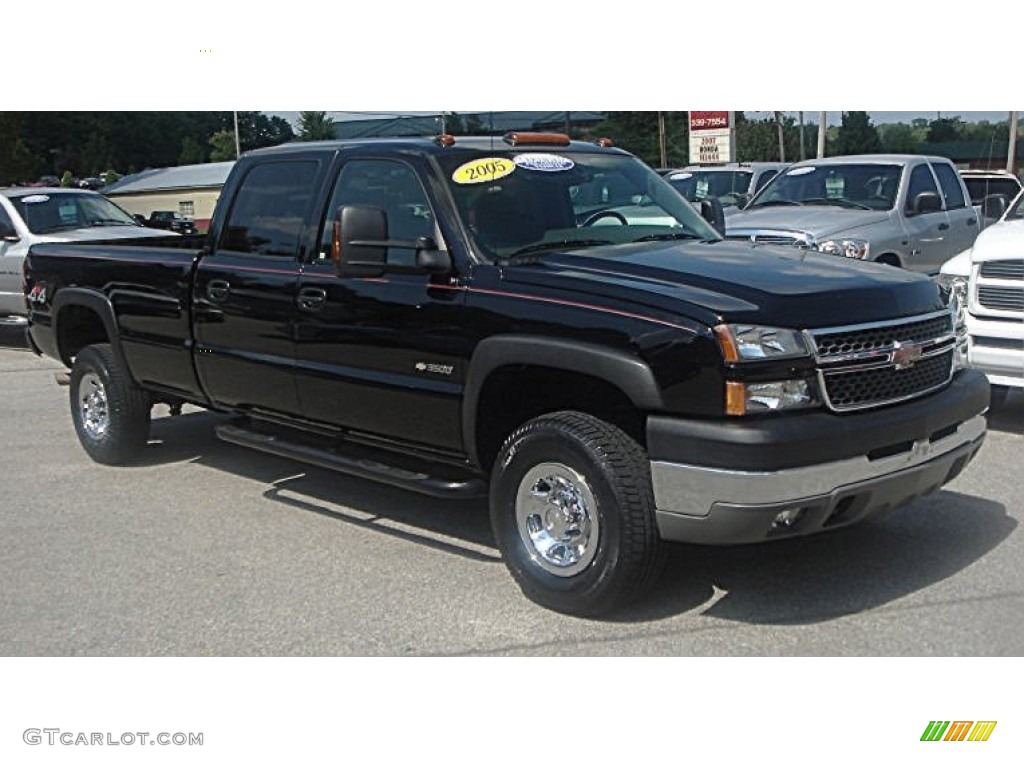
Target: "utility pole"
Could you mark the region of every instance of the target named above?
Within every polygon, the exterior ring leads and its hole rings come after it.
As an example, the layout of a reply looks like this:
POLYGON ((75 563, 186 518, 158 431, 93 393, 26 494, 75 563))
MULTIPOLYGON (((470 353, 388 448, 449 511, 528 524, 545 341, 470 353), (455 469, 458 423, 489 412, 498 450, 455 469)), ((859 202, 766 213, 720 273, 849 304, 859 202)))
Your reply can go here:
POLYGON ((778 136, 779 154, 780 162, 785 162, 784 132, 782 118, 782 111, 775 111, 774 114, 777 127, 778 136))
POLYGON ((825 154, 826 121, 826 112, 819 112, 818 140, 817 149, 817 158, 824 158, 825 154))
POLYGON ((659 145, 660 153, 660 167, 667 167, 667 152, 664 113, 659 111, 658 116, 659 145))
POLYGON ((1009 133, 1008 150, 1006 170, 1014 174, 1015 168, 1016 139, 1018 126, 1018 119, 1017 112, 1009 112, 1009 133))
POLYGON ((236 153, 236 159, 240 158, 240 139, 239 134, 238 115, 237 110, 233 112, 234 129, 234 133, 236 153))
POLYGON ((800 152, 800 161, 804 160, 806 157, 805 151, 804 130, 804 114, 802 110, 799 113, 800 152))

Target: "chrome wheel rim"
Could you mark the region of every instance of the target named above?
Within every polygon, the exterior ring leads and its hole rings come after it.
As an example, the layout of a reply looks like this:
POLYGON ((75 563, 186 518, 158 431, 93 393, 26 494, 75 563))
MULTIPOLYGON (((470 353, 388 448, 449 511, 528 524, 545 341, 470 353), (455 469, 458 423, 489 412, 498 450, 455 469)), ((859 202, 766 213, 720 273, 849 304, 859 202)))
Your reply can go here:
POLYGON ((110 416, 107 396, 102 381, 95 373, 86 373, 81 379, 79 387, 79 407, 82 425, 88 436, 93 439, 100 439, 108 432, 110 424, 110 416))
POLYGON ((515 508, 518 531, 532 561, 549 573, 562 577, 574 576, 587 568, 593 560, 599 543, 600 527, 596 500, 586 478, 568 466, 558 463, 544 463, 534 467, 525 474, 518 487, 515 508))

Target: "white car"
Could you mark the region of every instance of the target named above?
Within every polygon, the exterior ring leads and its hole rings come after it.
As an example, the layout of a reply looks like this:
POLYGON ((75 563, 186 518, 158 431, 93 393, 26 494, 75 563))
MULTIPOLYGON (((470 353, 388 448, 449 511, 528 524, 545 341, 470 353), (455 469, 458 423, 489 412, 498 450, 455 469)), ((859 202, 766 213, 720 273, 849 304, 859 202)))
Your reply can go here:
POLYGON ((144 228, 129 214, 97 192, 82 189, 33 187, 0 189, 0 324, 25 324, 26 304, 22 289, 22 267, 25 256, 32 245, 45 242, 75 242, 152 237, 178 237, 166 231, 144 228))
POLYGON ((1005 399, 1010 388, 1024 389, 1024 193, 1020 193, 999 221, 987 228, 979 235, 971 249, 964 251, 943 265, 939 277, 939 282, 957 294, 967 307, 968 357, 969 363, 985 372, 992 386, 992 402, 997 406, 1005 399))

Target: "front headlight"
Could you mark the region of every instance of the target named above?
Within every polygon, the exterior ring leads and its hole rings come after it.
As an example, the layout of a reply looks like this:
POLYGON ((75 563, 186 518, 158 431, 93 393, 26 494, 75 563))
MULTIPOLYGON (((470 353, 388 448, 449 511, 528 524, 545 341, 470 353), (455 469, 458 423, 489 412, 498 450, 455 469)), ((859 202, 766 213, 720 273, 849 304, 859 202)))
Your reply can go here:
POLYGON ((951 274, 940 274, 936 277, 936 281, 949 302, 955 297, 961 307, 961 311, 967 306, 968 298, 968 277, 966 276, 951 274))
POLYGON ((736 324, 717 326, 714 330, 727 362, 803 357, 809 354, 802 333, 796 330, 736 324))
POLYGON ((869 242, 865 240, 854 238, 848 238, 844 239, 832 239, 821 241, 816 244, 816 249, 822 252, 849 258, 865 260, 868 259, 870 251, 869 242))
POLYGON ((819 403, 813 384, 806 379, 792 379, 783 381, 748 383, 731 381, 726 383, 726 414, 732 416, 741 416, 802 408, 817 407, 819 403))
POLYGON ((954 355, 954 372, 968 366, 968 344, 966 324, 966 312, 968 297, 968 278, 960 275, 940 274, 936 279, 942 293, 946 296, 956 335, 954 355))

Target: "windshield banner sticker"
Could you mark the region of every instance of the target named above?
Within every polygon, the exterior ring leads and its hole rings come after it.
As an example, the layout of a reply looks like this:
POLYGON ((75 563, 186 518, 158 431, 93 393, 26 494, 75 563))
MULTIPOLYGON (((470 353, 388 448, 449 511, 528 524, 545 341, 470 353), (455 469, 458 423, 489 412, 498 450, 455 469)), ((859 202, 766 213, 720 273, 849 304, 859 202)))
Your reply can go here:
POLYGON ((568 158, 558 155, 538 153, 528 153, 515 156, 513 160, 516 166, 524 169, 547 172, 555 172, 566 171, 574 167, 574 162, 568 158))
POLYGON ((452 175, 452 180, 458 184, 475 184, 493 181, 509 175, 515 170, 515 165, 507 158, 492 157, 476 159, 458 167, 452 175))

